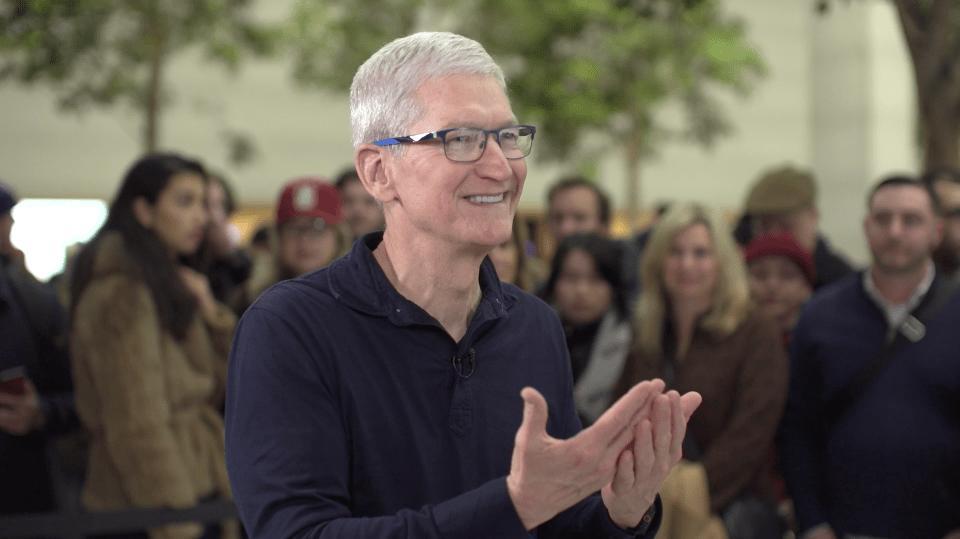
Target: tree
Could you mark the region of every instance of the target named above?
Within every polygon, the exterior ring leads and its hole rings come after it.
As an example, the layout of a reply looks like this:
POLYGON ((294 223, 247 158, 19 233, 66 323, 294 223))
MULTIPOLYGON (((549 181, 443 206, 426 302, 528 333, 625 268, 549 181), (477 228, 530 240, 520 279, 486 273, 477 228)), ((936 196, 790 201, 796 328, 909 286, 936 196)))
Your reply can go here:
POLYGON ((510 81, 511 101, 518 116, 539 126, 537 156, 549 158, 562 156, 589 164, 614 147, 625 150, 628 174, 628 210, 639 209, 639 163, 665 141, 681 139, 708 145, 731 128, 716 99, 716 90, 722 87, 744 95, 765 69, 757 48, 747 41, 742 23, 721 13, 718 0, 555 0, 539 3, 510 0, 394 0, 386 10, 381 2, 334 0, 302 0, 294 11, 293 34, 298 45, 296 76, 303 82, 341 90, 347 89, 357 66, 387 41, 423 29, 447 29, 480 41, 507 72, 510 81), (684 120, 670 122, 663 113, 669 106, 681 111, 684 120))
POLYGON ((960 0, 894 0, 913 63, 918 95, 921 140, 924 150, 925 164, 927 168, 940 164, 949 164, 960 168, 960 0))
MULTIPOLYGON (((913 66, 918 99, 918 112, 920 132, 920 142, 923 149, 925 169, 942 163, 960 167, 960 0, 891 0, 896 8, 913 66)), ((825 12, 830 4, 829 0, 818 0, 818 8, 825 12)))
MULTIPOLYGON (((57 91, 59 105, 65 110, 81 112, 95 106, 129 105, 144 114, 143 144, 146 151, 154 151, 157 147, 160 115, 171 100, 171 91, 164 78, 164 69, 173 57, 193 47, 202 47, 207 58, 223 65, 231 72, 236 72, 246 54, 265 56, 273 52, 280 35, 278 28, 255 22, 248 11, 252 0, 0 0, 0 81, 15 81, 25 84, 48 84, 57 91)), ((246 142, 238 136, 233 144, 239 148, 246 142)))

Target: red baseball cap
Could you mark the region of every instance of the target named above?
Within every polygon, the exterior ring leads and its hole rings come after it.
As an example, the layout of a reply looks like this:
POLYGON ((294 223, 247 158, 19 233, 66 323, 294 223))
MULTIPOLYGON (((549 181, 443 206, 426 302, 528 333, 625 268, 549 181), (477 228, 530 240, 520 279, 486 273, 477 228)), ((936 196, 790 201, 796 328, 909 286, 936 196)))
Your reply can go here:
POLYGON ((343 220, 343 200, 338 190, 324 178, 316 177, 300 177, 286 183, 281 192, 277 205, 277 225, 297 216, 304 216, 321 219, 327 224, 336 225, 343 220))
POLYGON ((813 286, 815 282, 815 267, 812 255, 802 248, 797 242, 793 235, 788 232, 782 232, 774 234, 763 234, 751 241, 744 249, 743 254, 748 265, 750 261, 768 256, 780 255, 786 257, 795 263, 802 271, 809 283, 813 286))

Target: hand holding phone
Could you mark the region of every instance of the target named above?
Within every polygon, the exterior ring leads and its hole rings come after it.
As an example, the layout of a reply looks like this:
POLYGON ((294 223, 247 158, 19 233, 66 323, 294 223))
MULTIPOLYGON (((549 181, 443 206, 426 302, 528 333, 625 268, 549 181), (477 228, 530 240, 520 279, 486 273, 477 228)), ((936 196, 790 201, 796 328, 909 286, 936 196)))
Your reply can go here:
POLYGON ((42 427, 46 420, 40 405, 40 400, 35 388, 26 376, 26 370, 22 367, 0 371, 0 430, 17 436, 25 435, 38 428, 42 427))
POLYGON ((0 392, 20 396, 24 395, 26 391, 26 369, 22 366, 16 367, 0 371, 0 392))

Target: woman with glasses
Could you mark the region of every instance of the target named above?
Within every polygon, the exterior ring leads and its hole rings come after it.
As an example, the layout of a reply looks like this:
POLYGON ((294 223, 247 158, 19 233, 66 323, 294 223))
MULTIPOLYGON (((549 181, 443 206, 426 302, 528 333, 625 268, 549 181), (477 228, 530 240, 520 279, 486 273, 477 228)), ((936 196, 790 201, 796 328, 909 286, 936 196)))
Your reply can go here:
MULTIPOLYGON (((174 154, 152 154, 141 159, 127 172, 104 225, 78 256, 72 279, 71 351, 77 412, 91 436, 86 480, 81 501, 89 511, 114 511, 139 507, 189 508, 206 499, 232 497, 225 467, 222 418, 218 410, 224 398, 227 356, 236 323, 234 312, 214 299, 206 276, 180 263, 199 249, 208 220, 204 201, 208 178, 201 164, 174 154)), ((207 527, 190 523, 165 526, 139 533, 105 536, 118 538, 183 539, 237 537, 237 524, 207 527)))
POLYGON ((690 421, 684 448, 684 458, 702 461, 708 479, 711 510, 722 517, 731 538, 772 539, 780 537, 779 522, 775 511, 776 499, 769 473, 769 450, 784 407, 787 388, 787 360, 778 329, 751 301, 744 263, 727 225, 713 212, 698 203, 675 204, 659 222, 648 243, 641 262, 641 280, 644 284, 637 307, 634 342, 615 396, 640 381, 662 377, 676 391, 697 391, 703 396, 703 405, 690 421))
POLYGON ((271 234, 269 251, 257 254, 252 274, 245 287, 243 296, 237 300, 238 308, 245 310, 263 291, 280 281, 297 277, 325 267, 349 250, 351 243, 350 231, 340 224, 344 218, 342 197, 335 186, 320 178, 302 177, 289 181, 281 191, 276 210, 276 225, 271 234))

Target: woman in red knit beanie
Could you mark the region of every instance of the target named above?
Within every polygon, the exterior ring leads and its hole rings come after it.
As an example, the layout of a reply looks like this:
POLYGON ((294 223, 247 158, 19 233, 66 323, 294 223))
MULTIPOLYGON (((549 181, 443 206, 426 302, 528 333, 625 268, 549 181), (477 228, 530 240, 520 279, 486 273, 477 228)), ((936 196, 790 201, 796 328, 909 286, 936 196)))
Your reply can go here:
POLYGON ((764 313, 777 321, 784 336, 785 342, 789 342, 789 338, 802 306, 811 296, 815 279, 814 265, 812 256, 798 244, 795 238, 788 232, 760 235, 744 248, 744 257, 748 268, 750 293, 764 313))

